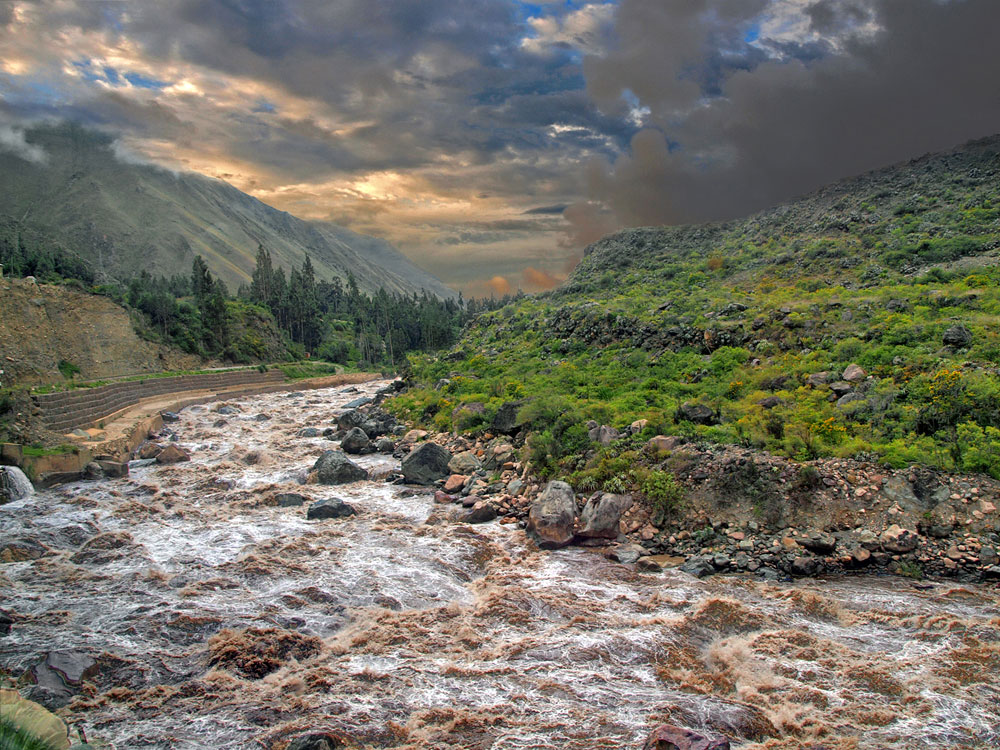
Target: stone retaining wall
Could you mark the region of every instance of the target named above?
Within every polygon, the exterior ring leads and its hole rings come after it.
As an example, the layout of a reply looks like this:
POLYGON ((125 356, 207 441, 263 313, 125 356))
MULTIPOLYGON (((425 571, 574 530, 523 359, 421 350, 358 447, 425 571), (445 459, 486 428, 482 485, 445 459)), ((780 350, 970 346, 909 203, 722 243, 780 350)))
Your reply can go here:
POLYGON ((226 389, 243 385, 250 386, 280 385, 286 382, 284 374, 278 370, 263 372, 255 370, 241 370, 204 374, 157 378, 114 383, 100 387, 53 393, 33 395, 32 398, 40 410, 42 420, 47 429, 60 432, 68 432, 81 427, 89 427, 109 418, 149 397, 185 391, 226 389))

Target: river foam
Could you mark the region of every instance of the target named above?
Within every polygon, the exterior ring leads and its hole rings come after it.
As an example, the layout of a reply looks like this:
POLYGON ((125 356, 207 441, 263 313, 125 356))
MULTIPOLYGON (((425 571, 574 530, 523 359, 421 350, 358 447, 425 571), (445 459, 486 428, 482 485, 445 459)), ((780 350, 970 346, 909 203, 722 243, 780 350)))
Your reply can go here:
MULTIPOLYGON (((130 478, 65 485, 0 508, 0 536, 41 548, 41 556, 0 566, 0 607, 15 617, 11 633, 2 637, 1 668, 14 679, 54 650, 83 655, 97 666, 63 713, 87 732, 120 748, 282 747, 286 738, 311 729, 336 731, 375 748, 577 749, 640 747, 651 726, 662 721, 727 733, 738 748, 896 748, 993 747, 1000 743, 1000 610, 996 587, 937 583, 919 589, 903 579, 862 577, 786 584, 720 576, 700 581, 677 571, 651 575, 607 560, 591 549, 539 552, 514 525, 467 526, 450 521, 431 496, 378 481, 335 487, 301 484, 328 440, 296 437, 301 427, 331 425, 345 403, 382 385, 376 382, 359 388, 254 396, 228 402, 239 412, 220 416, 212 404, 187 409, 170 429, 193 461, 169 466, 135 461, 130 478), (307 521, 304 507, 276 507, 272 498, 279 492, 300 492, 313 500, 340 497, 359 511, 347 519, 307 521)), ((383 474, 399 464, 387 457, 367 456, 360 462, 383 474)))

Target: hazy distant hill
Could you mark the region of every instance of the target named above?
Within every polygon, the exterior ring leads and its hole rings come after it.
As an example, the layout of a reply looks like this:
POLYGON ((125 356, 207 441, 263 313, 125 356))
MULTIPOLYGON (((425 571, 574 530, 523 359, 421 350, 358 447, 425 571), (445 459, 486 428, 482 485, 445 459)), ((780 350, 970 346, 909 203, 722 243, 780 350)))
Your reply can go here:
POLYGON ((14 154, 0 151, 0 215, 7 215, 39 237, 57 242, 113 273, 128 276, 145 269, 157 276, 189 272, 194 255, 202 254, 212 272, 223 279, 233 291, 250 277, 259 243, 269 249, 276 264, 287 268, 300 265, 307 251, 320 278, 345 277, 351 271, 364 291, 380 288, 406 293, 423 290, 445 298, 456 293, 416 266, 385 241, 327 223, 308 222, 271 207, 225 183, 193 174, 177 174, 151 166, 123 162, 115 157, 110 137, 72 125, 34 129, 27 134, 28 142, 43 148, 48 158, 44 163, 29 162, 14 154))

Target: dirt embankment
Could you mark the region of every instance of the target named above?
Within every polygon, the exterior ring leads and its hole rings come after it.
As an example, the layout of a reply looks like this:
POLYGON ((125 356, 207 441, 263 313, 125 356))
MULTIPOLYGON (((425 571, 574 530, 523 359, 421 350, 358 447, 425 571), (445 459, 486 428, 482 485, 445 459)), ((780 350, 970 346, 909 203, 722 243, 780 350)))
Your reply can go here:
POLYGON ((198 357, 139 338, 135 332, 127 311, 107 298, 61 286, 35 283, 19 279, 0 279, 0 368, 6 372, 0 380, 4 385, 49 383, 64 380, 58 366, 62 360, 78 367, 80 379, 98 379, 117 376, 174 370, 196 369, 211 364, 198 357))

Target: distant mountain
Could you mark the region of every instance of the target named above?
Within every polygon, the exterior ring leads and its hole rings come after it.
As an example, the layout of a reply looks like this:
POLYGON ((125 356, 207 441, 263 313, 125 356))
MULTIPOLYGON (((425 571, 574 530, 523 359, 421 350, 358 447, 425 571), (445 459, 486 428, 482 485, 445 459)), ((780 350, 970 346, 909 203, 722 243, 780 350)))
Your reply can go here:
POLYGON ((202 255, 212 272, 225 281, 232 291, 250 279, 259 245, 266 247, 279 267, 299 266, 308 252, 319 278, 345 277, 352 272, 360 288, 370 292, 380 288, 405 293, 425 291, 443 298, 455 297, 457 293, 414 265, 389 243, 328 223, 306 221, 273 208, 219 180, 192 174, 178 174, 153 166, 126 162, 116 158, 111 137, 70 124, 34 128, 26 134, 26 140, 46 153, 45 162, 28 161, 13 153, 0 151, 0 216, 6 215, 37 237, 58 243, 114 275, 129 276, 146 269, 157 276, 189 272, 194 255, 202 255))

